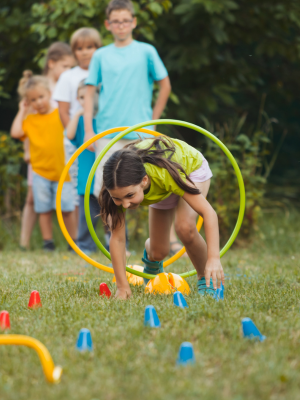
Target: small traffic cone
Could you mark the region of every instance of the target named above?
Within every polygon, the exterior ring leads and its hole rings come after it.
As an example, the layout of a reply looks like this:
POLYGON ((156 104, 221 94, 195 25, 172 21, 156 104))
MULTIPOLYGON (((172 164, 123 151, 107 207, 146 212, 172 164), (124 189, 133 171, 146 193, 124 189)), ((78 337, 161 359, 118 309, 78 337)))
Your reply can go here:
POLYGON ((9 313, 6 311, 1 311, 0 316, 0 329, 3 330, 10 329, 10 320, 9 313))
POLYGON ((262 335, 254 323, 250 318, 245 318, 242 320, 242 324, 243 334, 245 338, 256 339, 257 339, 260 341, 264 341, 266 338, 266 336, 262 335))
POLYGON ((88 351, 92 351, 93 349, 93 344, 90 331, 88 329, 84 328, 82 328, 79 333, 77 340, 76 347, 77 350, 81 352, 88 351))
POLYGON ((148 327, 155 328, 160 328, 161 326, 158 316, 154 307, 155 306, 150 305, 145 308, 144 321, 144 325, 148 327))
POLYGON ((188 308, 187 302, 186 301, 181 292, 178 291, 173 294, 173 304, 178 307, 183 308, 188 308))
POLYGON ((111 297, 111 292, 106 283, 101 283, 99 287, 99 295, 103 296, 107 296, 105 297, 109 298, 111 297))
POLYGON ((222 283, 222 281, 219 289, 218 287, 214 295, 214 297, 217 301, 222 300, 224 300, 224 293, 225 289, 222 283))
POLYGON ((183 342, 180 347, 178 355, 177 364, 178 365, 186 366, 186 365, 195 363, 195 358, 194 354, 193 345, 189 342, 183 342))
POLYGON ((38 291, 34 290, 33 292, 32 290, 30 297, 28 305, 28 308, 35 308, 42 307, 42 302, 41 304, 40 296, 38 291))

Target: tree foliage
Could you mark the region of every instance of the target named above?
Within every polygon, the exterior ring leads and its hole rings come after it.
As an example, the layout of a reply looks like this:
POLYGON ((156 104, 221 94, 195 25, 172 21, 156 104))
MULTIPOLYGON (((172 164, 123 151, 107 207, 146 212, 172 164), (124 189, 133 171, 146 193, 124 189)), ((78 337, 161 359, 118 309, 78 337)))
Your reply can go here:
MULTIPOLYGON (((266 95, 266 112, 272 117, 276 117, 278 121, 274 136, 276 142, 286 128, 288 133, 280 159, 274 170, 277 175, 283 170, 289 171, 291 177, 297 177, 299 165, 298 134, 299 119, 300 21, 300 2, 293 0, 246 0, 141 0, 133 2, 138 20, 138 26, 134 33, 136 39, 151 42, 157 47, 170 74, 173 90, 179 102, 169 102, 166 116, 189 121, 201 125, 203 116, 213 121, 224 122, 248 112, 247 124, 256 124, 256 113, 262 94, 266 95)), ((81 26, 95 26, 101 33, 105 45, 113 41, 110 33, 104 29, 105 10, 108 0, 48 0, 40 2, 33 0, 2 0, 0 8, 0 79, 1 129, 8 130, 17 106, 15 94, 16 85, 23 69, 30 68, 38 71, 42 64, 46 48, 55 40, 68 41, 73 31, 81 26)), ((198 142, 193 132, 182 130, 177 133, 196 146, 198 142)))

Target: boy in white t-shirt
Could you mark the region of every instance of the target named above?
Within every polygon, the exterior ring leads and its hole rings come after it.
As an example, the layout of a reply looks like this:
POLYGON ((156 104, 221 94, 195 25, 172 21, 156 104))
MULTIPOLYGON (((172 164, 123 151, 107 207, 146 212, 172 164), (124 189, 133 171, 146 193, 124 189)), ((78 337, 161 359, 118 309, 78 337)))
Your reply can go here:
MULTIPOLYGON (((71 48, 78 65, 75 67, 62 73, 56 85, 53 95, 53 99, 58 102, 59 114, 64 127, 66 128, 69 122, 75 114, 81 107, 77 99, 77 91, 79 83, 88 76, 88 69, 93 53, 102 45, 100 36, 97 30, 93 28, 84 28, 79 29, 72 34, 70 41, 71 48)), ((76 160, 73 164, 70 170, 70 174, 72 178, 73 187, 74 191, 76 223, 76 227, 78 227, 79 207, 79 198, 77 190, 78 161, 76 160)), ((66 160, 67 162, 76 150, 76 147, 65 136, 64 144, 66 155, 66 160)))

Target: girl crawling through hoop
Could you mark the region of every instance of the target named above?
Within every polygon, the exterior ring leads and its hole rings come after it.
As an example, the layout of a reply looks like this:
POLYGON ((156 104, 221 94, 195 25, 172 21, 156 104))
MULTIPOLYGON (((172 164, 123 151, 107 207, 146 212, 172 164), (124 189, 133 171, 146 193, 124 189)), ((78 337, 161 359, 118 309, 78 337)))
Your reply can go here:
MULTIPOLYGON (((99 197, 102 218, 105 223, 110 225, 112 233, 110 243, 111 257, 117 285, 116 298, 125 299, 131 297, 131 290, 126 278, 126 258, 125 215, 126 209, 135 209, 140 205, 149 205, 149 237, 146 241, 143 259, 144 265, 144 272, 153 275, 163 272, 163 259, 169 254, 169 240, 170 228, 175 214, 175 229, 178 236, 186 248, 187 253, 197 272, 198 282, 198 293, 203 294, 213 294, 216 289, 224 279, 224 274, 219 255, 219 236, 218 219, 216 213, 206 199, 212 175, 208 163, 200 152, 182 141, 163 137, 153 139, 138 140, 113 153, 104 165, 103 174, 103 185, 99 197), (197 214, 203 216, 207 245, 195 226, 197 214)), ((145 284, 149 281, 144 278, 145 284)))

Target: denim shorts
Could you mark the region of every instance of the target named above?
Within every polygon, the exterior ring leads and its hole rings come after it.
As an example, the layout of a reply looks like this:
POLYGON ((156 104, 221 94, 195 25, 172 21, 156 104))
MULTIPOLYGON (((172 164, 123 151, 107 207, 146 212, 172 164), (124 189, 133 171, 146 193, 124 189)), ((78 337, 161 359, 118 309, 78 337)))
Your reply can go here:
MULTIPOLYGON (((34 209, 36 213, 45 213, 56 209, 56 195, 57 191, 58 183, 57 181, 51 181, 39 175, 33 171, 33 185, 34 209)), ((75 206, 74 204, 73 189, 72 182, 65 182, 63 186, 62 194, 61 199, 61 206, 62 212, 69 212, 74 211, 75 206)))

